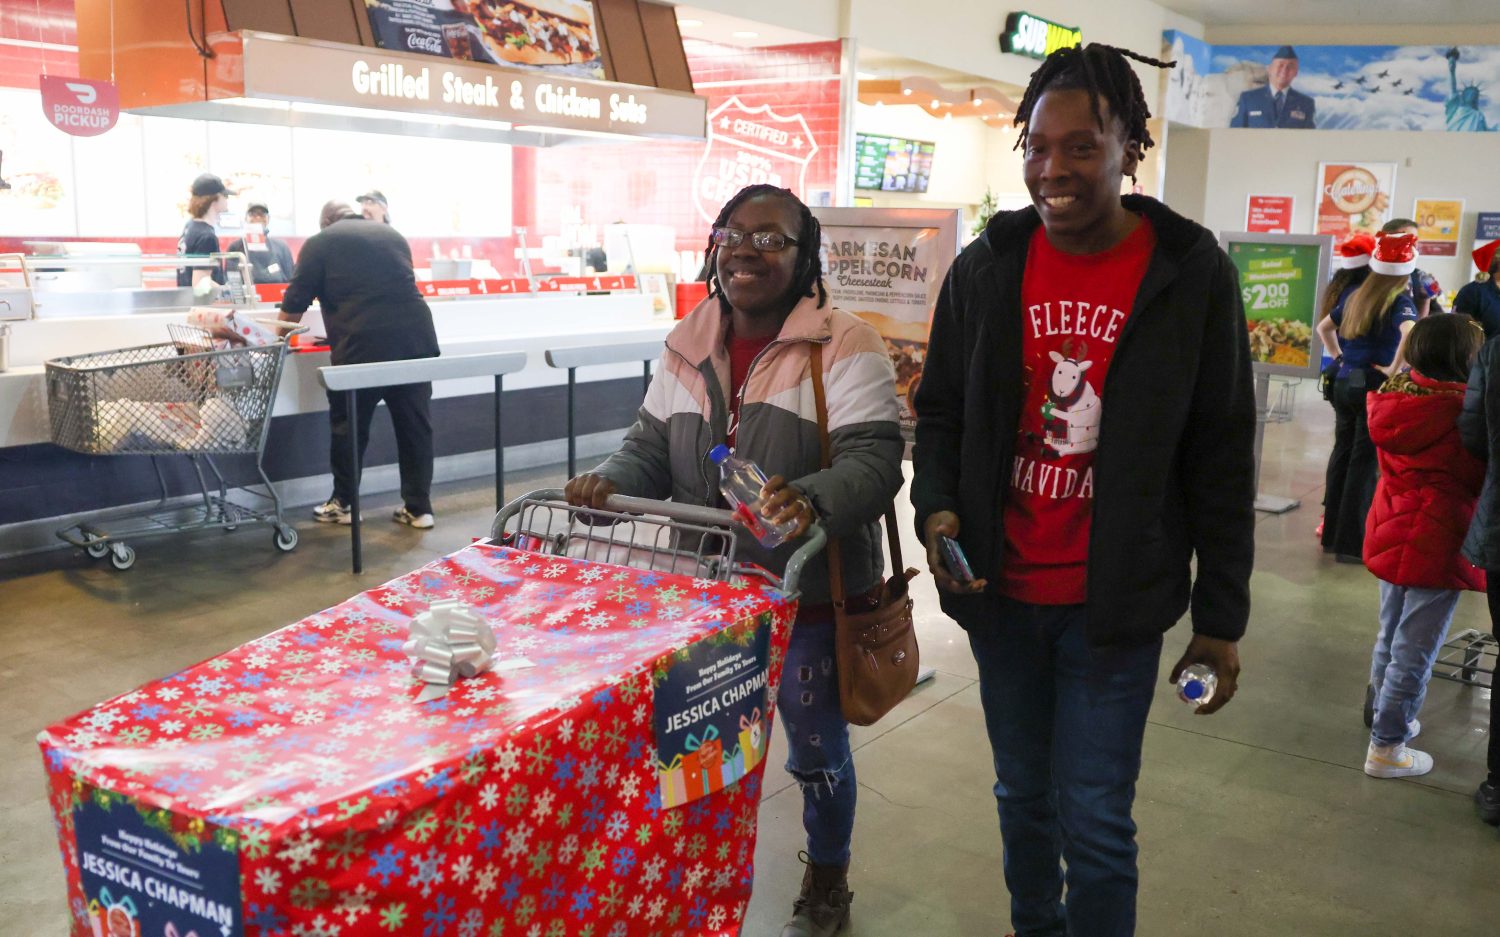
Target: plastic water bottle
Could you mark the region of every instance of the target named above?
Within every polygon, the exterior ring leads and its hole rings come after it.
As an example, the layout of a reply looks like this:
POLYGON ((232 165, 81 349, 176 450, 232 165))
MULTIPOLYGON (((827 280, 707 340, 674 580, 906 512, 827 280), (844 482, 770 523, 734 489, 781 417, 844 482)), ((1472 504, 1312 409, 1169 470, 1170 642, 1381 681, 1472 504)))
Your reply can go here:
POLYGON ((1191 665, 1183 670, 1177 683, 1179 700, 1196 707, 1206 704, 1213 698, 1217 684, 1217 675, 1212 667, 1200 663, 1191 665))
POLYGON ((734 455, 726 445, 717 445, 710 451, 709 457, 720 469, 720 490, 732 508, 737 520, 765 547, 773 548, 784 542, 796 527, 795 521, 776 526, 760 514, 760 508, 764 500, 762 492, 767 480, 762 470, 754 463, 734 455))

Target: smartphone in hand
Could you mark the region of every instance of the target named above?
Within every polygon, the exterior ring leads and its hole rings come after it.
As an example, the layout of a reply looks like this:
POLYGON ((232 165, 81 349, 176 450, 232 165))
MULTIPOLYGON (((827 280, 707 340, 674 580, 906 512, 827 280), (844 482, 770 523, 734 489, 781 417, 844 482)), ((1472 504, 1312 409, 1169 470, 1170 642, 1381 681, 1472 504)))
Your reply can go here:
POLYGON ((939 546, 945 565, 952 576, 959 581, 964 583, 973 582, 975 578, 970 565, 960 545, 953 539, 944 535, 940 535, 939 546))

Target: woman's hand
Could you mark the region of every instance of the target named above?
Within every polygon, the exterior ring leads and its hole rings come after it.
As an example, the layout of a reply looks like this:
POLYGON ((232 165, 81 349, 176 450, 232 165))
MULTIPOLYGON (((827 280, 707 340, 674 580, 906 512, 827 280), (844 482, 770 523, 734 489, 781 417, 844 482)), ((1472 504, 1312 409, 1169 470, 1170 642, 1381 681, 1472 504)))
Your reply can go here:
POLYGON ((795 522, 796 526, 786 539, 794 539, 803 535, 818 518, 809 499, 800 491, 789 486, 781 475, 769 479, 761 491, 763 499, 760 512, 774 527, 795 522))
POLYGON ((601 475, 590 473, 586 473, 575 477, 568 482, 564 491, 565 500, 570 504, 575 506, 604 510, 607 499, 619 491, 613 481, 601 475))

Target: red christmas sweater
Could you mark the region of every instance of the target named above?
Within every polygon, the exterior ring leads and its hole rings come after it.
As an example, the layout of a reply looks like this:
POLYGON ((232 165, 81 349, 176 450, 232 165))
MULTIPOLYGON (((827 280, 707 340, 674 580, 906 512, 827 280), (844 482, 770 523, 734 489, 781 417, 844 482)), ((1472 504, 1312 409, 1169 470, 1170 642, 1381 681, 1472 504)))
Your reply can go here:
POLYGON ((1067 254, 1052 247, 1042 226, 1036 229, 1029 246, 1022 287, 1023 321, 1022 361, 1027 382, 1008 487, 1003 500, 1005 543, 999 592, 1015 600, 1040 605, 1068 605, 1085 603, 1088 550, 1094 492, 1093 465, 1105 403, 1102 397, 1107 372, 1156 242, 1151 225, 1142 219, 1133 232, 1110 250, 1090 255, 1067 254))

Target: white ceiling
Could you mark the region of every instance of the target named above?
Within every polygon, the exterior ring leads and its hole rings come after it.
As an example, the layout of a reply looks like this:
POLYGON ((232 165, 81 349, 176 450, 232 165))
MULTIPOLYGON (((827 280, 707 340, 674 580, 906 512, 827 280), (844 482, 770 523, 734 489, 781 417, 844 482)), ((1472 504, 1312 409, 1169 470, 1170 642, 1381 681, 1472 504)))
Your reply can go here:
POLYGON ((1475 25, 1500 23, 1500 3, 1494 0, 1325 0, 1156 0, 1163 6, 1209 26, 1246 25, 1342 25, 1356 23, 1368 25, 1394 25, 1420 23, 1426 25, 1475 25))
POLYGON ((680 31, 684 39, 693 39, 740 47, 756 47, 825 41, 823 38, 787 28, 741 19, 725 14, 680 5, 675 8, 680 31), (734 33, 756 33, 753 37, 734 33))

